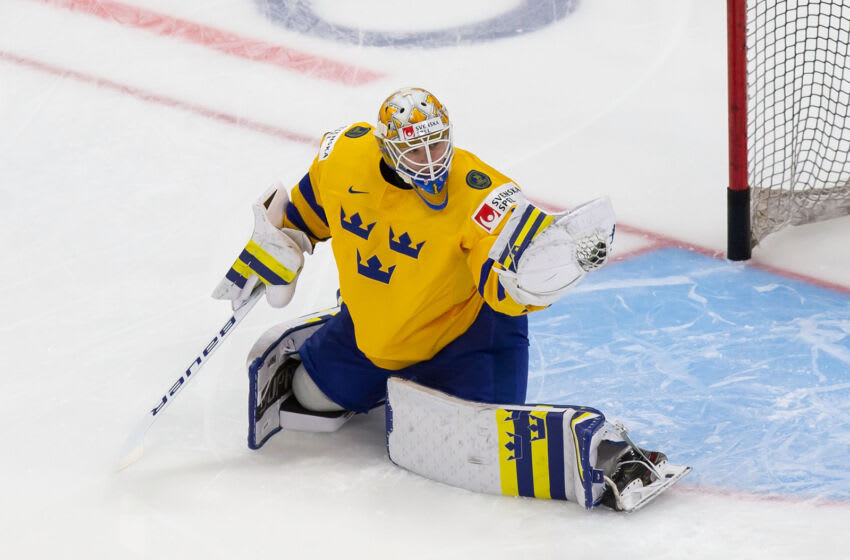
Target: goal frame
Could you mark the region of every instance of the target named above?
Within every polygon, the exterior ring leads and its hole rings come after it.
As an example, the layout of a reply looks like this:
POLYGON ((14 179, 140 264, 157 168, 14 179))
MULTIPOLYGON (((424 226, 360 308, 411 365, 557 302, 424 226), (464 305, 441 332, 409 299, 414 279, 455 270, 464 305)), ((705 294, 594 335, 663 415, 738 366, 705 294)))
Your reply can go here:
POLYGON ((747 13, 746 0, 727 0, 728 133, 729 181, 727 191, 727 257, 734 261, 749 260, 752 254, 751 203, 751 193, 748 180, 747 95, 747 60, 746 21, 747 13))

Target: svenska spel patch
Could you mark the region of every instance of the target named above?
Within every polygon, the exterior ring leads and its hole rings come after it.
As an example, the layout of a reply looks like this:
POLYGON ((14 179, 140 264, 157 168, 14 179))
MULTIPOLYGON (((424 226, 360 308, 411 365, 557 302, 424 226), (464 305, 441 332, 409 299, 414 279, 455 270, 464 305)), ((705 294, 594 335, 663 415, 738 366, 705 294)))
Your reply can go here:
POLYGON ((413 124, 402 128, 401 131, 403 140, 407 140, 424 136, 443 130, 446 126, 439 117, 436 117, 422 122, 413 124))
POLYGON ((485 199, 479 206, 471 217, 474 222, 488 233, 492 233, 499 225, 508 211, 520 201, 522 196, 520 189, 513 183, 508 183, 490 191, 485 199))

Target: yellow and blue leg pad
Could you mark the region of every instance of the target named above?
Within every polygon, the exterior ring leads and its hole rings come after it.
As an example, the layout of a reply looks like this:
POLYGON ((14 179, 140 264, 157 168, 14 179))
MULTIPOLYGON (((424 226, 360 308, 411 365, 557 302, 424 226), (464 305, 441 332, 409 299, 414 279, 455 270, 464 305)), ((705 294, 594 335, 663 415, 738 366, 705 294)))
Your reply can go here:
POLYGON ((387 384, 387 443, 391 460, 401 466, 428 478, 477 492, 574 501, 589 509, 598 505, 605 488, 602 471, 594 466, 595 450, 601 441, 610 437, 603 413, 587 407, 539 405, 503 405, 466 401, 398 377, 391 377, 387 384))
POLYGON ((495 414, 499 437, 499 460, 502 494, 557 499, 566 499, 563 424, 563 411, 551 411, 496 409, 495 414))
POLYGON ((265 285, 283 285, 290 284, 296 276, 296 273, 288 269, 251 239, 226 274, 226 278, 240 288, 244 287, 248 279, 252 274, 256 274, 265 285))
POLYGON ((529 203, 525 208, 517 224, 510 224, 513 228, 507 243, 495 261, 506 270, 516 271, 516 264, 522 255, 537 235, 552 223, 554 216, 546 213, 533 205, 529 203))
POLYGON ((576 501, 594 505, 592 485, 604 483, 602 471, 593 468, 590 462, 590 451, 593 434, 604 424, 604 416, 597 411, 583 408, 577 410, 543 406, 533 410, 505 408, 496 409, 495 414, 499 437, 499 459, 502 494, 508 495, 567 500, 567 469, 574 469, 579 477, 573 484, 576 489, 576 501), (565 452, 564 445, 574 446, 574 454, 565 452), (578 458, 573 464, 565 464, 568 457, 578 458))

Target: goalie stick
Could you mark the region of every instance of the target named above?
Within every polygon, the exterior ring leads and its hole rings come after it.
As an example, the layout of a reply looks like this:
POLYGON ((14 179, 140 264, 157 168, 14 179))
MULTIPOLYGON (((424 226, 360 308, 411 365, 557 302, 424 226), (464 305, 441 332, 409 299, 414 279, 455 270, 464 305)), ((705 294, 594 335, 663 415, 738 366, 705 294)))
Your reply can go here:
POLYGON ((122 470, 140 459, 144 451, 144 439, 148 430, 162 412, 184 386, 195 377, 200 369, 223 341, 235 328, 254 306, 264 292, 264 284, 260 283, 250 296, 241 306, 234 310, 232 315, 217 332, 212 339, 180 375, 151 410, 147 412, 130 435, 125 443, 117 470, 122 470))

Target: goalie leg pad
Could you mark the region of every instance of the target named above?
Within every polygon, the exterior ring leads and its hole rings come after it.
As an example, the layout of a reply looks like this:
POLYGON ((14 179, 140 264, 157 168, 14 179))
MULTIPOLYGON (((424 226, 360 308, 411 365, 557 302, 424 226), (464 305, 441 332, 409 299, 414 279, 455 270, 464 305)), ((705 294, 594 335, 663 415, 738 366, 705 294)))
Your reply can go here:
MULTIPOLYGON (((387 421, 387 445, 390 459, 398 465, 430 479, 477 492, 575 501, 587 509, 598 506, 607 488, 606 470, 614 468, 616 461, 600 447, 602 443, 626 446, 621 433, 609 425, 600 411, 588 407, 535 405, 496 405, 462 400, 397 377, 388 380, 387 421)), ((676 481, 671 477, 664 480, 665 486, 643 494, 650 500, 676 481)), ((636 500, 626 500, 628 511, 641 507, 645 501, 640 494, 636 500)))
POLYGON ((577 502, 589 509, 598 503, 605 488, 604 473, 594 467, 594 452, 606 420, 600 412, 589 408, 486 404, 462 400, 393 376, 388 382, 387 429, 388 453, 394 463, 428 478, 477 492, 568 500, 577 502))
POLYGON ((342 410, 331 413, 313 412, 307 410, 296 401, 291 389, 291 380, 300 359, 298 351, 302 344, 328 321, 340 308, 333 308, 275 326, 264 333, 252 348, 247 359, 249 380, 249 425, 248 444, 251 449, 259 449, 269 438, 282 429, 309 431, 334 431, 352 416, 352 412, 342 410))

